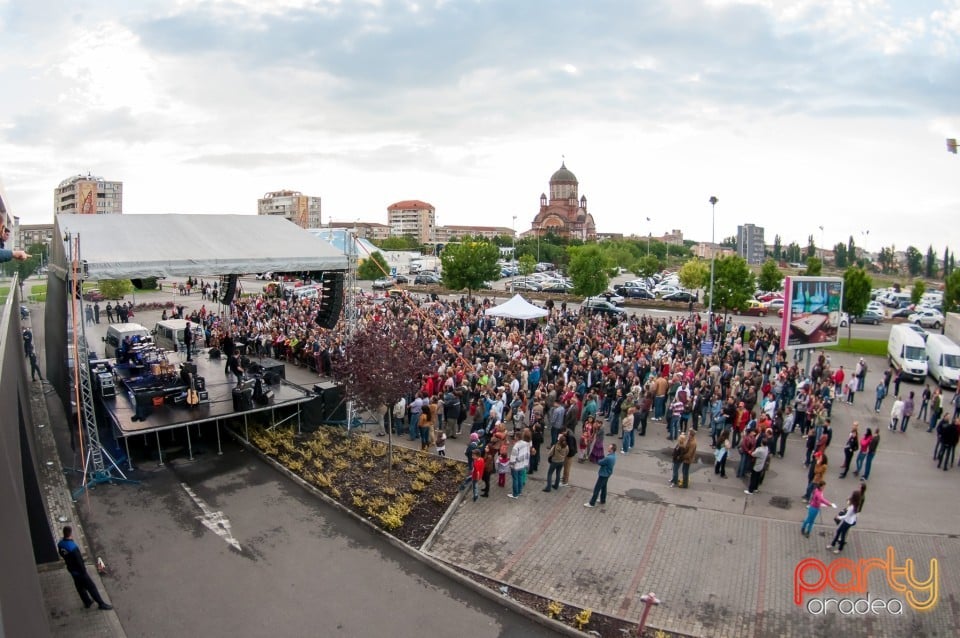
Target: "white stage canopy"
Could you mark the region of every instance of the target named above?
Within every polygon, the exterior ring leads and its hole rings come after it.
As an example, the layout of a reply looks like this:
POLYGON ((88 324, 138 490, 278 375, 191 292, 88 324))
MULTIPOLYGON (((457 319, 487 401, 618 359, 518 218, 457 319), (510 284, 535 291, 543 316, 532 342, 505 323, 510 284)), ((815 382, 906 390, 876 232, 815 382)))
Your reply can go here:
MULTIPOLYGON (((80 259, 84 264, 84 280, 162 277, 212 276, 261 272, 338 271, 347 269, 347 259, 341 251, 282 217, 253 215, 169 214, 140 215, 136 214, 103 215, 63 214, 57 216, 55 237, 65 240, 69 237, 79 237, 80 259)), ((59 279, 65 279, 69 268, 69 244, 54 240, 51 265, 59 279)))
POLYGON ((532 304, 523 298, 520 294, 516 294, 514 297, 502 304, 486 310, 484 314, 488 316, 493 316, 525 320, 544 317, 548 315, 548 310, 539 307, 532 304))

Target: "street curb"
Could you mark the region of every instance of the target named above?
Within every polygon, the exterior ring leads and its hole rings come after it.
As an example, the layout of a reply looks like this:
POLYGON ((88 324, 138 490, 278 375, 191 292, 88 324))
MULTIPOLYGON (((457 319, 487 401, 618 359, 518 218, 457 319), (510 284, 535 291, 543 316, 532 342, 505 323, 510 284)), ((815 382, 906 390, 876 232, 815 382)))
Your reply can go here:
MULTIPOLYGON (((539 613, 509 598, 502 596, 482 585, 471 580, 442 562, 418 549, 403 542, 321 491, 291 471, 263 453, 229 426, 225 429, 246 449, 252 452, 280 473, 323 501, 367 527, 372 531, 379 535, 391 545, 443 575, 476 592, 493 602, 503 605, 537 623, 559 634, 580 638, 590 635, 539 613)), ((461 492, 444 515, 448 521, 455 506, 462 502, 461 492)))

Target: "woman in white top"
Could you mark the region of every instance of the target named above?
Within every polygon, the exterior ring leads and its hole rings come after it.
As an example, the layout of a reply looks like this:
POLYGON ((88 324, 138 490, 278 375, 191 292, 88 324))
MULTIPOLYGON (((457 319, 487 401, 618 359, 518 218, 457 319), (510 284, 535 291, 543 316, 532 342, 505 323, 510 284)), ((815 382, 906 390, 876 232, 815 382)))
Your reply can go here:
POLYGON ((862 510, 865 500, 866 484, 861 484, 858 490, 852 493, 845 508, 837 515, 835 519, 838 523, 838 527, 834 537, 827 549, 833 551, 833 553, 838 554, 842 551, 846 543, 846 537, 850 528, 856 524, 858 515, 862 510))

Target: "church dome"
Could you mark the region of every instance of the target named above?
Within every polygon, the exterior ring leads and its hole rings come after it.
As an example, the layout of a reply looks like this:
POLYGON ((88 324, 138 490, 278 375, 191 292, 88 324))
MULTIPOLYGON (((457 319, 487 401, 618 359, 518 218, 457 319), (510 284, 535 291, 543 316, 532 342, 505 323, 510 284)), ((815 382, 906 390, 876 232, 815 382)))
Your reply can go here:
POLYGON ((565 162, 563 162, 560 168, 550 177, 550 183, 566 182, 569 183, 577 183, 577 177, 565 166, 565 162))

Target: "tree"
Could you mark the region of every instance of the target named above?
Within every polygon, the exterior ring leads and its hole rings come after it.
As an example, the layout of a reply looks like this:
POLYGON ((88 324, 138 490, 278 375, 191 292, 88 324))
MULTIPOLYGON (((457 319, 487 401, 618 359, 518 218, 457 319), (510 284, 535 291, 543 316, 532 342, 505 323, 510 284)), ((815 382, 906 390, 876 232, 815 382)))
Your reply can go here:
POLYGON ((574 292, 579 295, 590 296, 598 295, 607 289, 609 278, 607 272, 609 265, 600 248, 595 244, 568 247, 569 261, 568 272, 574 286, 574 292))
POLYGON ((361 280, 374 280, 390 273, 390 269, 383 255, 380 251, 374 251, 371 255, 360 264, 357 269, 357 278, 361 280))
POLYGON ((943 306, 944 313, 951 312, 956 312, 960 311, 960 271, 953 271, 946 278, 944 287, 943 306))
MULTIPOLYGON (((383 418, 383 408, 390 409, 400 397, 411 395, 418 390, 421 376, 430 370, 430 361, 423 346, 424 342, 421 332, 415 331, 413 325, 396 317, 391 312, 385 312, 378 321, 370 321, 361 325, 345 344, 342 355, 333 356, 331 370, 334 377, 344 387, 346 396, 357 401, 360 405, 383 418)), ((388 478, 392 467, 392 434, 388 441, 388 478)), ((392 433, 392 428, 386 429, 392 433)))
POLYGON ((737 236, 730 236, 725 238, 720 242, 720 246, 729 248, 735 251, 737 250, 737 236))
POLYGON ((844 269, 847 265, 847 259, 846 244, 842 242, 839 243, 834 246, 834 256, 835 254, 834 266, 838 269, 844 269))
POLYGON ((788 246, 785 253, 785 258, 787 262, 793 263, 797 263, 801 261, 801 250, 799 246, 796 242, 791 242, 788 246))
POLYGON ((518 260, 518 267, 519 273, 523 276, 528 276, 534 272, 536 268, 536 261, 534 256, 530 254, 523 254, 518 260))
POLYGON ((933 279, 936 275, 936 256, 932 246, 930 245, 926 254, 925 269, 925 277, 928 279, 933 279))
POLYGON ((761 269, 757 284, 759 289, 763 291, 777 291, 781 289, 782 284, 784 277, 775 260, 771 258, 765 261, 761 269))
POLYGON ((499 249, 491 242, 471 241, 453 245, 447 245, 441 257, 442 271, 442 279, 444 286, 451 290, 458 290, 467 289, 469 294, 480 288, 485 281, 499 279, 500 269, 497 263, 499 256, 499 249))
POLYGON ((98 284, 100 292, 106 299, 121 299, 133 291, 133 286, 130 280, 100 280, 98 284))
MULTIPOLYGON (((844 274, 844 293, 842 306, 844 311, 851 317, 858 317, 863 314, 870 300, 870 294, 872 286, 871 279, 863 267, 849 267, 844 274)), ((848 342, 852 335, 852 324, 848 320, 848 342)))
POLYGON ((686 261, 678 272, 678 278, 682 286, 688 290, 701 289, 705 288, 709 282, 709 265, 703 260, 697 258, 686 261))
POLYGON ((804 273, 807 276, 820 276, 822 272, 822 262, 820 258, 813 256, 809 256, 806 260, 806 269, 804 273))
POLYGON ((643 256, 634 263, 631 271, 639 277, 648 277, 660 271, 661 267, 660 261, 654 254, 643 256))
POLYGON ((895 254, 895 249, 894 245, 889 247, 882 247, 878 257, 878 261, 880 265, 882 272, 887 273, 893 270, 896 261, 895 254))
POLYGON ((906 256, 907 268, 910 275, 915 277, 919 275, 923 268, 923 255, 915 246, 908 246, 905 252, 906 256))
POLYGON ((396 235, 374 242, 378 247, 384 250, 417 250, 421 247, 419 241, 414 237, 410 235, 396 235))
MULTIPOLYGON (((731 308, 744 308, 748 299, 752 298, 755 291, 755 276, 746 261, 741 257, 735 255, 714 260, 714 297, 712 305, 715 308, 723 308, 725 313, 731 308)), ((709 289, 705 295, 707 303, 710 304, 709 289)))
POLYGON ((849 238, 846 251, 847 255, 848 262, 852 264, 857 258, 857 254, 853 236, 851 235, 849 238))
POLYGON ((772 254, 773 258, 778 261, 782 258, 782 248, 781 239, 778 233, 774 239, 772 254))
POLYGON ((808 235, 808 242, 806 250, 806 256, 808 259, 816 256, 816 248, 813 234, 808 235))
POLYGON ((943 258, 943 278, 945 282, 950 273, 949 264, 949 259, 950 253, 948 247, 945 247, 943 258))
POLYGON ((925 291, 925 282, 921 279, 916 279, 912 287, 911 292, 911 301, 914 305, 918 304, 925 291))

